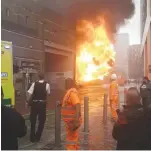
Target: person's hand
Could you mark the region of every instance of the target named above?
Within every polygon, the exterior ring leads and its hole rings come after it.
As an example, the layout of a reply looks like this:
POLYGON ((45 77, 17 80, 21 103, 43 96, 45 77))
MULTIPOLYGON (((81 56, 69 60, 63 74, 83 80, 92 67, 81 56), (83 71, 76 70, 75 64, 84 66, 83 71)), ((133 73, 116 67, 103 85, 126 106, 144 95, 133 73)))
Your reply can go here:
POLYGON ((124 113, 119 111, 118 116, 118 118, 117 123, 120 124, 127 124, 128 122, 126 117, 124 113))
POLYGON ((80 126, 81 125, 79 120, 74 120, 73 122, 74 126, 73 131, 79 128, 80 126))
POLYGON ((70 121, 68 124, 68 128, 72 131, 73 131, 77 130, 80 126, 80 121, 78 120, 72 120, 74 121, 70 121))
POLYGON ((26 100, 26 108, 29 108, 31 106, 30 102, 26 100))
POLYGON ((62 103, 60 102, 59 101, 57 105, 59 106, 62 106, 62 103))

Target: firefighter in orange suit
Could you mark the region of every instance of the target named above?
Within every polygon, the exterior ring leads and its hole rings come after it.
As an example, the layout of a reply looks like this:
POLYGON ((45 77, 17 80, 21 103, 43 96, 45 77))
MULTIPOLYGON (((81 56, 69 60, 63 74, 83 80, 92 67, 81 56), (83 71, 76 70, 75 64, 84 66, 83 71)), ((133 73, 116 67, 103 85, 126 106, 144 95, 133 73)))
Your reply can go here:
POLYGON ((81 104, 80 100, 78 96, 78 92, 77 91, 75 87, 74 89, 74 83, 72 79, 67 79, 66 82, 66 87, 67 91, 63 99, 62 103, 62 107, 61 112, 62 118, 65 123, 66 129, 66 149, 69 150, 79 150, 79 139, 78 130, 80 126, 82 121, 81 120, 81 104))
POLYGON ((117 80, 117 75, 116 74, 112 74, 111 76, 111 80, 109 92, 110 105, 112 118, 115 122, 117 119, 117 114, 116 110, 118 109, 119 99, 118 85, 117 80))

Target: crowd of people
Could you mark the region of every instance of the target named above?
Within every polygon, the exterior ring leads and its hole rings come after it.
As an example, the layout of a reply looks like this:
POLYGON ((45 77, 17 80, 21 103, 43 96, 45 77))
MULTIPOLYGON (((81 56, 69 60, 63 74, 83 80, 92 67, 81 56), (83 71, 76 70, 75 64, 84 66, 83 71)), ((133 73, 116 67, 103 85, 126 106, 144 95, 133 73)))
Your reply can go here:
MULTIPOLYGON (((151 150, 151 83, 147 77, 144 77, 142 84, 140 87, 140 92, 134 87, 129 88, 126 95, 126 102, 122 109, 118 109, 119 98, 118 94, 118 85, 116 79, 116 75, 112 75, 111 80, 109 91, 109 95, 111 111, 112 119, 113 123, 113 129, 112 134, 114 139, 117 140, 117 150, 151 150)), ((60 103, 61 109, 61 115, 66 127, 66 150, 76 150, 80 149, 78 141, 78 130, 82 123, 81 116, 81 102, 79 98, 77 89, 72 79, 68 79, 66 82, 66 90, 67 90, 63 99, 60 103)), ((40 141, 44 126, 46 117, 46 113, 47 95, 50 95, 50 87, 48 83, 44 79, 44 75, 39 73, 39 81, 33 83, 28 91, 27 104, 31 108, 30 115, 31 128, 30 131, 30 141, 34 143, 40 141), (39 123, 37 131, 35 130, 36 120, 38 116, 39 123)), ((2 122, 2 128, 1 126, 2 134, 2 150, 18 150, 18 143, 17 139, 26 135, 27 129, 24 118, 18 113, 15 109, 6 107, 1 105, 2 114, 1 118, 2 122)), ((3 91, 1 86, 1 100, 4 96, 3 91)))

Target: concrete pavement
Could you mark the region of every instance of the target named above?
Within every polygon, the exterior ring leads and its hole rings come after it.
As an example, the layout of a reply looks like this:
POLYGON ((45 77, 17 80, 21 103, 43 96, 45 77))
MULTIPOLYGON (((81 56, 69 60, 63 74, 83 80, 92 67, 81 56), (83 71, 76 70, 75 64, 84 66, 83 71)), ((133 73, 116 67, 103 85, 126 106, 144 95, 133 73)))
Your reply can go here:
POLYGON ((52 141, 54 141, 55 131, 54 132, 55 126, 55 113, 53 109, 51 112, 50 110, 47 114, 47 117, 45 127, 43 133, 42 138, 40 143, 32 143, 29 141, 30 131, 30 123, 29 118, 26 119, 27 131, 27 135, 24 137, 20 139, 19 140, 19 149, 28 150, 34 150, 38 149, 37 150, 41 148, 45 145, 52 141))
MULTIPOLYGON (((107 91, 106 88, 98 87, 99 86, 95 87, 87 87, 80 90, 80 97, 83 103, 83 100, 84 96, 88 96, 89 98, 89 133, 84 133, 83 131, 84 125, 81 126, 80 131, 80 145, 82 150, 87 150, 85 149, 94 150, 92 149, 97 150, 96 149, 100 150, 111 149, 115 149, 117 143, 113 140, 112 135, 112 130, 113 124, 110 119, 110 110, 108 106, 108 120, 106 124, 103 123, 103 99, 104 93, 108 92, 107 91)), ((33 150, 46 149, 44 150, 50 149, 48 150, 58 149, 62 150, 64 149, 65 139, 65 134, 64 125, 62 121, 62 131, 61 129, 62 135, 62 146, 59 148, 55 148, 54 144, 55 134, 55 116, 54 111, 51 111, 47 116, 47 121, 45 125, 45 129, 44 130, 42 139, 40 143, 34 143, 34 144, 29 142, 29 134, 30 124, 28 119, 27 122, 28 128, 28 132, 27 136, 19 140, 19 145, 20 149, 27 150, 33 150)), ((123 96, 123 88, 119 88, 120 94, 120 98, 122 105, 124 101, 123 96)), ((83 104, 82 105, 82 117, 83 115, 83 110, 84 112, 83 104)))
MULTIPOLYGON (((79 137, 81 150, 112 150, 116 148, 116 142, 112 137, 112 133, 113 123, 111 122, 110 109, 108 106, 107 123, 103 123, 103 99, 104 93, 106 93, 107 92, 105 88, 100 87, 96 86, 98 87, 90 87, 82 88, 80 91, 80 97, 82 101, 85 95, 89 97, 89 133, 87 133, 83 132, 84 126, 85 125, 82 125, 79 131, 79 137)), ((59 148, 55 148, 53 142, 52 142, 48 144, 44 147, 41 149, 57 149, 61 150, 65 149, 64 144, 65 146, 65 139, 62 139, 62 146, 59 148)), ((123 88, 119 88, 120 94, 120 98, 122 105, 124 101, 124 97, 123 88)), ((84 107, 82 103, 82 117, 83 115, 84 107)))

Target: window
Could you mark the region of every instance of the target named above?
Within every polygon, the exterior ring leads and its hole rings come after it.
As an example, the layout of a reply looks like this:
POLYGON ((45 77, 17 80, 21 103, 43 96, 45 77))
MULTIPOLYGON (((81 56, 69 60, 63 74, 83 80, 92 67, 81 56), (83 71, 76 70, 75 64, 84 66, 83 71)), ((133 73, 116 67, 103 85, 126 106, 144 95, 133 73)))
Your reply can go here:
POLYGON ((10 9, 8 8, 6 8, 6 16, 9 17, 10 15, 10 9))
POLYGON ((25 19, 26 24, 28 24, 29 18, 29 16, 26 16, 25 19))

